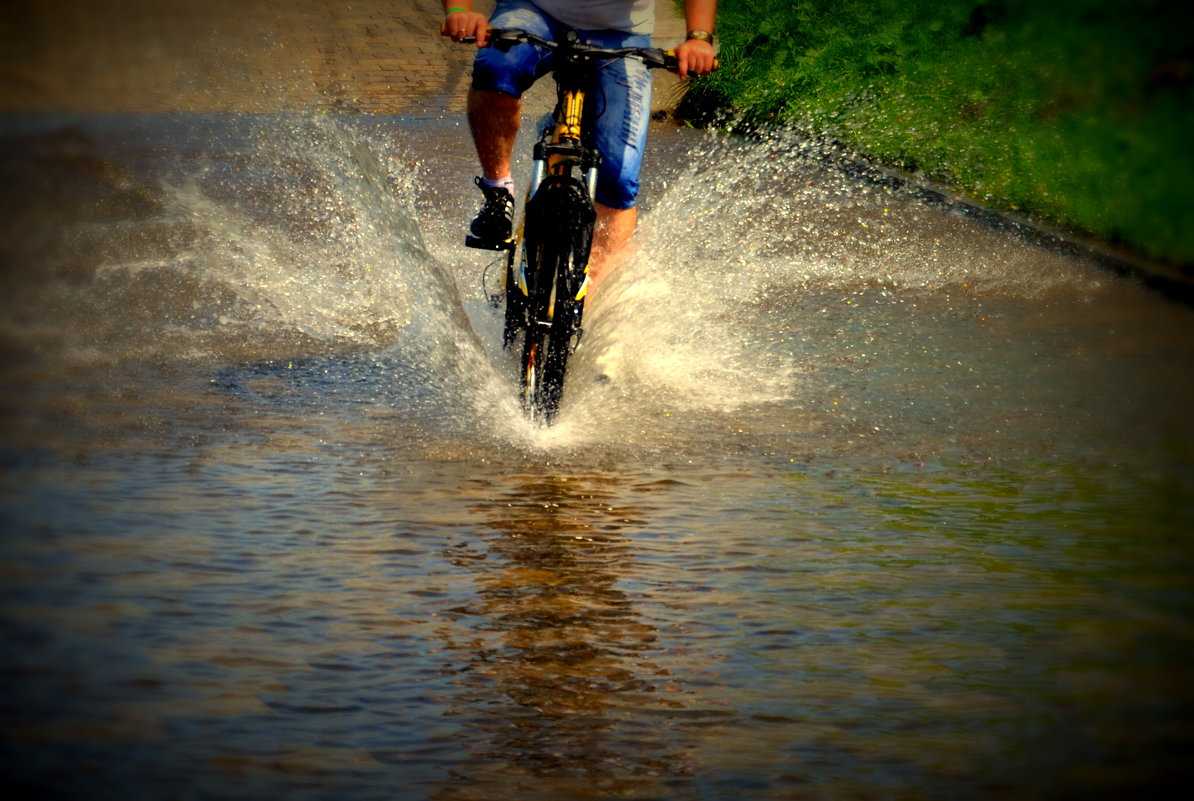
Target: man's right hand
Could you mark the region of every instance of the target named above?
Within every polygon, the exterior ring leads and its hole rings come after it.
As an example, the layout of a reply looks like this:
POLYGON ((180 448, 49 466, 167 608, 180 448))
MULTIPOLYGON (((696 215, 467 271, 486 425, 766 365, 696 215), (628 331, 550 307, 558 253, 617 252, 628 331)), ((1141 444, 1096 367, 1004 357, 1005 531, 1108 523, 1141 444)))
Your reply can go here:
POLYGON ((441 34, 450 38, 455 42, 475 40, 477 47, 485 47, 488 34, 488 19, 484 14, 472 11, 455 11, 447 15, 441 29, 441 34))

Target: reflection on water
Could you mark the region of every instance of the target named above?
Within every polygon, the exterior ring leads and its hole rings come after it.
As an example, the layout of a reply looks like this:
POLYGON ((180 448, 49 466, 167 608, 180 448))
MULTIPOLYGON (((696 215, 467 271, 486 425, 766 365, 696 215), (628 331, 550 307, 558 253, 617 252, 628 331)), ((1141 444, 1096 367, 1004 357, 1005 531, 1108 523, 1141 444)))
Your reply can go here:
POLYGON ((1041 249, 876 184, 841 175, 785 140, 729 142, 696 133, 660 131, 636 254, 596 295, 558 427, 536 430, 519 413, 496 319, 477 290, 484 257, 457 247, 459 209, 471 203, 470 186, 428 178, 465 165, 442 153, 470 152, 458 122, 136 117, 76 121, 8 120, 5 129, 0 312, 0 576, 0 753, 7 782, 28 797, 457 799, 1088 798, 1162 792, 1183 775, 1189 747, 1192 531, 1191 313, 1074 257, 1041 249))
POLYGON ((651 728, 652 711, 667 710, 668 671, 650 660, 657 641, 654 629, 638 617, 631 597, 619 587, 634 582, 635 566, 629 532, 645 526, 640 507, 617 506, 617 484, 608 477, 515 476, 503 495, 472 508, 496 534, 479 543, 464 541, 450 548, 451 559, 475 573, 476 599, 446 612, 451 625, 441 630, 460 692, 444 713, 461 716, 482 739, 471 748, 475 767, 465 772, 468 790, 458 778, 435 797, 467 797, 515 778, 519 794, 547 798, 643 797, 645 791, 667 796, 659 777, 685 775, 681 757, 667 752, 674 745, 651 728))

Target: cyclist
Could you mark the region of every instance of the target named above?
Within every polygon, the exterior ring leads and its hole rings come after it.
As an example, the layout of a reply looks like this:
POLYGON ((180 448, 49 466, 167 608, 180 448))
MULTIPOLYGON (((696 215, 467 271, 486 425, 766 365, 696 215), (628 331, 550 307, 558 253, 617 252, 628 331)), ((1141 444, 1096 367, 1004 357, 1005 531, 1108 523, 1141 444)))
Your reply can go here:
MULTIPOLYGON (((536 79, 552 70, 551 53, 532 44, 520 44, 505 52, 485 47, 487 26, 519 28, 557 42, 569 28, 577 30, 581 39, 607 48, 648 47, 654 20, 654 0, 498 0, 491 19, 472 9, 472 0, 443 0, 445 15, 443 33, 454 41, 475 38, 478 48, 468 100, 468 119, 483 175, 474 180, 484 196, 482 208, 470 226, 473 236, 495 247, 511 237, 513 214, 512 154, 521 118, 521 96, 536 79)), ((596 195, 597 220, 590 263, 590 277, 595 278, 599 267, 631 239, 637 220, 638 174, 646 139, 650 110, 650 79, 648 69, 638 61, 621 58, 597 71, 602 113, 599 119, 596 146, 602 156, 596 195)), ((717 0, 684 0, 688 38, 676 49, 680 78, 709 73, 714 65, 713 32, 717 0)))

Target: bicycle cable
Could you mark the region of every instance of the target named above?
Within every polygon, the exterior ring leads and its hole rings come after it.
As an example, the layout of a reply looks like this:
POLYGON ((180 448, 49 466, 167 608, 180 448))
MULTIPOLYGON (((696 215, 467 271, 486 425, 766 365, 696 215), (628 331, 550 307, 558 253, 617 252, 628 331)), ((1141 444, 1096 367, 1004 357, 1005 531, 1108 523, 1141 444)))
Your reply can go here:
POLYGON ((487 285, 487 277, 490 270, 496 265, 504 263, 505 257, 500 257, 491 262, 484 267, 481 274, 481 279, 483 295, 491 307, 496 308, 500 308, 502 297, 501 293, 493 294, 489 293, 487 285))

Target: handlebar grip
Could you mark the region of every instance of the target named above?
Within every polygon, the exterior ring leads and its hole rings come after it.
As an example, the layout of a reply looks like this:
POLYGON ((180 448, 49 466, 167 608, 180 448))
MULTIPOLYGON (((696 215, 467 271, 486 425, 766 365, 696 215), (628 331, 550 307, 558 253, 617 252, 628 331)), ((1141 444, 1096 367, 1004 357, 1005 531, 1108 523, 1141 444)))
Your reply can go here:
MULTIPOLYGON (((487 27, 488 38, 485 47, 493 46, 499 50, 506 51, 515 45, 524 41, 527 34, 519 29, 487 27)), ((474 36, 460 38, 459 43, 464 44, 475 44, 478 39, 474 36)))

